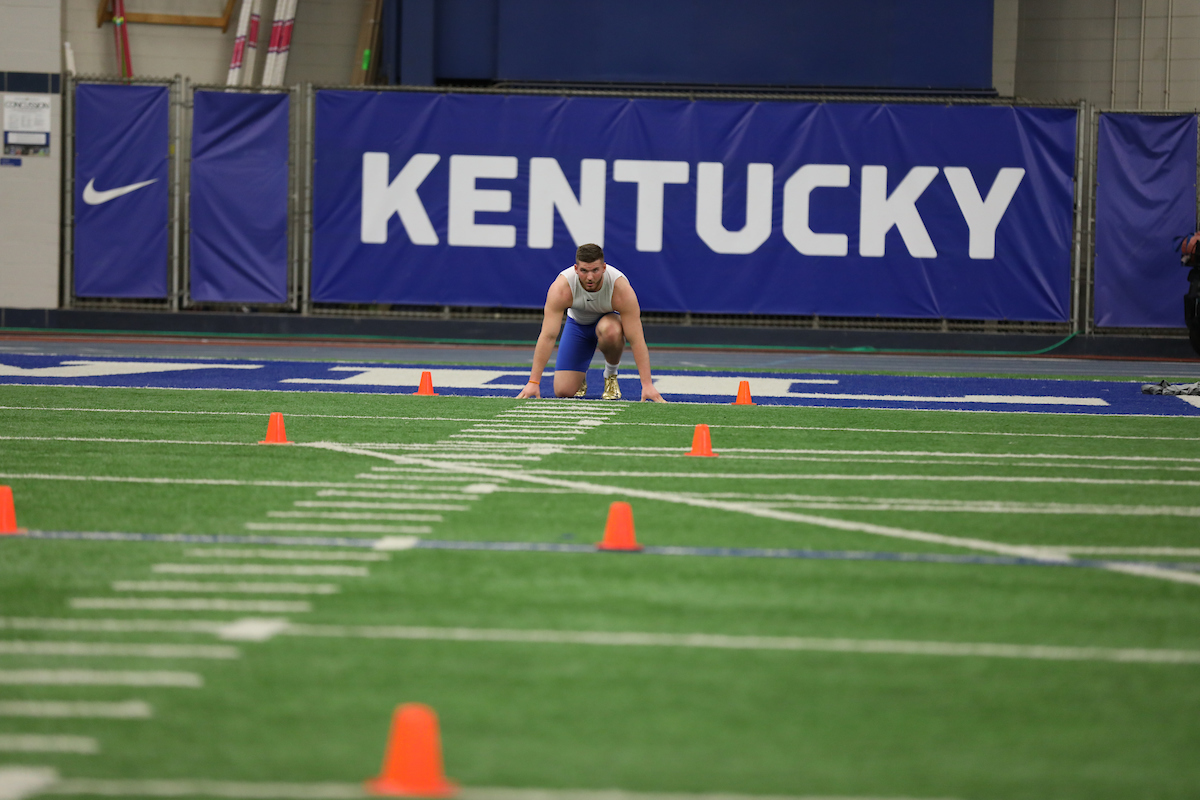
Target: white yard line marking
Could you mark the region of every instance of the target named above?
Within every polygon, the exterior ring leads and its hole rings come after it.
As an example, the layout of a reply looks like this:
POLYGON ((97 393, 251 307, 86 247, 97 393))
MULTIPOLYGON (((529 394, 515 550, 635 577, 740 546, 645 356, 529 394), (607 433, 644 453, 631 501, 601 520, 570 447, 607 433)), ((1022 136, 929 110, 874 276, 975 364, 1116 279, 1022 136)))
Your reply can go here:
MULTIPOLYGON (((0 406, 0 410, 42 411, 49 412, 83 412, 151 414, 197 416, 209 415, 218 416, 241 416, 264 417, 263 412, 237 411, 203 411, 181 410, 127 409, 67 407, 0 406)), ((463 418, 371 415, 340 415, 285 412, 285 417, 310 418, 382 420, 401 421, 429 421, 488 422, 491 418, 463 418)))
POLYGON ((1196 408, 1200 408, 1200 396, 1175 395, 1178 399, 1196 408))
POLYGON ((79 610, 140 610, 163 611, 215 611, 276 614, 311 612, 311 604, 307 601, 264 601, 188 598, 71 598, 69 602, 71 608, 79 610))
POLYGON ((387 536, 377 540, 373 546, 375 550, 388 551, 399 551, 413 549, 419 544, 419 538, 415 536, 387 536))
POLYGON ((152 581, 116 581, 111 584, 112 591, 145 592, 223 593, 250 594, 287 594, 330 595, 338 593, 341 589, 335 584, 315 584, 275 582, 271 583, 253 582, 152 581))
POLYGON ((349 488, 366 489, 385 488, 391 491, 397 490, 422 493, 435 492, 449 492, 462 491, 461 487, 449 482, 444 485, 438 485, 422 484, 417 482, 407 483, 399 483, 399 481, 409 481, 408 476, 400 475, 368 473, 357 477, 367 482, 339 488, 349 488))
POLYGON ((465 511, 470 510, 470 506, 464 505, 420 503, 393 503, 350 501, 294 501, 293 506, 305 508, 341 508, 364 509, 408 510, 421 511, 465 511))
POLYGON ((399 534, 428 534, 432 532, 432 528, 428 526, 353 524, 293 523, 266 523, 248 522, 243 524, 247 530, 256 531, 282 531, 305 532, 346 533, 399 534))
POLYGON ((901 481, 924 482, 969 482, 1103 485, 1172 486, 1192 487, 1200 486, 1200 482, 1191 481, 1024 476, 876 474, 810 473, 789 474, 769 473, 725 473, 621 471, 582 471, 534 469, 524 473, 513 473, 531 478, 542 475, 593 477, 615 477, 687 479, 707 478, 725 480, 744 479, 748 480, 827 481, 873 481, 892 482, 901 481))
POLYGON ((221 626, 217 631, 217 636, 223 640, 236 641, 252 641, 256 642, 267 641, 282 631, 288 624, 286 619, 244 618, 221 626))
POLYGON ((57 772, 51 768, 41 767, 9 766, 0 766, 0 800, 25 800, 41 793, 58 781, 57 772))
POLYGON ((53 441, 86 442, 119 443, 197 445, 232 446, 257 446, 252 442, 233 442, 157 439, 143 439, 100 437, 69 437, 65 436, 51 437, 21 436, 0 436, 0 440, 11 441, 53 441))
POLYGON ((692 496, 747 501, 763 506, 832 510, 863 510, 976 513, 1051 514, 1200 517, 1200 506, 1160 506, 1052 503, 1009 501, 974 501, 848 496, 811 496, 788 494, 714 493, 686 493, 692 496))
MULTIPOLYGON (((346 561, 386 561, 389 557, 383 554, 331 549, 327 550, 271 549, 199 548, 190 548, 185 551, 185 556, 201 558, 258 558, 287 560, 346 561)), ((287 514, 292 512, 268 512, 271 516, 287 514)), ((437 515, 411 515, 418 516, 441 517, 437 515)), ((307 515, 311 512, 298 512, 307 515)))
POLYGON ((347 626, 290 624, 282 631, 282 635, 297 636, 476 642, 518 642, 523 643, 609 646, 641 646, 749 650, 805 651, 958 657, 979 657, 1063 661, 1096 661, 1142 663, 1200 664, 1200 650, 1090 647, 872 639, 754 636, 736 636, 713 634, 677 634, 620 632, 418 627, 414 626, 347 626))
POLYGON ((71 701, 0 701, 0 717, 57 718, 139 719, 147 719, 153 717, 153 709, 148 703, 138 700, 115 702, 71 701))
POLYGON ((215 634, 226 623, 222 622, 194 620, 159 620, 143 619, 139 620, 113 619, 0 617, 0 629, 64 632, 115 633, 146 633, 215 634))
POLYGON ((125 671, 69 669, 26 669, 22 670, 0 670, 0 685, 65 685, 203 688, 203 679, 199 674, 187 672, 163 671, 125 671))
POLYGON ((539 442, 566 442, 573 441, 576 437, 559 434, 528 435, 496 434, 463 432, 461 433, 450 434, 449 439, 470 439, 539 442))
POLYGON ((474 501, 480 499, 476 496, 460 493, 420 493, 384 492, 337 490, 322 490, 317 492, 317 497, 352 497, 378 499, 411 500, 457 500, 474 501))
MULTIPOLYGON (((118 797, 211 797, 226 800, 359 800, 370 797, 360 783, 261 783, 197 780, 56 779, 51 770, 51 778, 25 779, 49 794, 118 797)), ((846 796, 799 796, 630 792, 614 790, 461 787, 455 796, 461 800, 916 800, 912 798, 890 798, 846 796)), ((0 795, 0 800, 23 800, 31 794, 10 798, 0 795)))
POLYGON ((1044 549, 1073 554, 1090 555, 1139 555, 1144 556, 1191 557, 1200 556, 1200 548, 1156 547, 1127 547, 1052 545, 1039 545, 1044 549))
MULTIPOLYGON (((695 633, 622 632, 411 626, 369 626, 298 624, 276 619, 248 619, 229 622, 206 620, 167 622, 156 620, 90 620, 43 618, 0 618, 0 624, 18 625, 21 629, 55 631, 78 629, 86 625, 93 631, 121 633, 131 631, 177 631, 221 635, 241 626, 247 629, 269 627, 278 635, 319 638, 351 638, 477 642, 509 642, 564 645, 669 647, 732 650, 807 651, 955 657, 983 657, 1037 660, 1177 664, 1200 664, 1200 650, 1179 649, 1041 645, 985 642, 954 642, 917 640, 865 639, 838 637, 752 636, 695 633)), ((41 671, 24 672, 99 675, 176 675, 189 673, 95 673, 87 671, 41 671)))
MULTIPOLYGON (((374 520, 400 522, 440 522, 444 520, 443 516, 438 514, 373 513, 367 512, 267 511, 267 516, 273 518, 288 518, 295 519, 299 518, 349 520, 374 520)), ((337 560, 337 556, 331 555, 326 560, 337 560)), ((269 556, 277 558, 285 558, 288 556, 269 556)), ((365 558, 347 560, 371 560, 365 558)), ((370 554, 356 554, 360 556, 365 556, 370 554)))
POLYGON ((245 486, 287 488, 362 488, 365 484, 348 482, 273 481, 236 480, 232 479, 194 479, 155 477, 127 477, 92 475, 77 475, 34 473, 0 473, 0 478, 7 479, 50 480, 68 481, 176 485, 245 486))
POLYGON ((100 749, 97 740, 91 737, 66 735, 16 734, 2 733, 0 737, 0 752, 98 754, 100 749))
MULTIPOLYGON (((954 536, 765 508, 721 501, 689 497, 681 494, 610 486, 582 481, 568 481, 494 469, 469 468, 477 474, 518 480, 567 489, 585 489, 593 494, 648 499, 745 514, 757 517, 804 524, 833 529, 957 547, 1031 559, 1047 563, 1071 562, 1070 557, 1059 553, 969 537, 954 536)), ((1098 567, 1110 571, 1177 582, 1200 585, 1200 576, 1167 569, 1145 568, 1119 564, 1107 564, 1098 567)), ((313 443, 309 446, 391 460, 396 463, 423 464, 437 469, 467 471, 464 466, 351 448, 333 443, 313 443)))
POLYGON ((428 475, 428 470, 420 470, 412 468, 397 467, 371 466, 372 473, 358 473, 355 478, 365 478, 376 473, 405 473, 401 475, 397 475, 395 479, 400 479, 408 481, 447 482, 470 482, 476 479, 472 476, 446 475, 428 475))
MULTIPOLYGON (((1062 439, 1102 439, 1144 441, 1180 441, 1193 442, 1200 441, 1200 437, 1149 436, 1098 434, 1080 434, 947 430, 911 429, 891 429, 823 426, 749 425, 711 424, 710 429, 785 430, 830 432, 850 432, 880 434, 920 435, 925 436, 933 435, 940 436, 952 435, 973 436, 1057 438, 1062 439)), ((617 426, 676 427, 694 429, 693 423, 611 422, 617 426)))
POLYGON ((115 657, 181 659, 237 659, 242 656, 236 647, 203 645, 142 644, 65 641, 38 641, 0 640, 0 655, 86 657, 115 657))
POLYGON ((369 571, 367 567, 340 565, 290 565, 268 564, 189 564, 161 563, 152 565, 151 571, 158 574, 219 575, 262 575, 285 576, 362 577, 369 577, 369 571))
MULTIPOLYGON (((368 445, 354 445, 382 450, 390 449, 399 450, 420 450, 430 457, 435 457, 447 460, 457 459, 479 461, 541 461, 541 457, 528 455, 515 455, 485 454, 467 449, 451 450, 446 449, 452 443, 444 443, 436 445, 408 445, 390 444, 368 445)), ((467 448, 467 443, 460 443, 460 447, 467 448)))
MULTIPOLYGON (((906 457, 937 459, 949 458, 1015 460, 1020 459, 1037 459, 1051 461, 1105 461, 1162 462, 1162 456, 1090 455, 1044 453, 1007 453, 901 450, 792 449, 785 448, 719 448, 719 454, 724 455, 730 454, 797 455, 906 457)), ((686 447, 661 447, 606 445, 568 445, 564 449, 571 452, 658 452, 672 454, 682 454, 686 447)), ((1200 464, 1200 458, 1174 457, 1170 461, 1200 464)))

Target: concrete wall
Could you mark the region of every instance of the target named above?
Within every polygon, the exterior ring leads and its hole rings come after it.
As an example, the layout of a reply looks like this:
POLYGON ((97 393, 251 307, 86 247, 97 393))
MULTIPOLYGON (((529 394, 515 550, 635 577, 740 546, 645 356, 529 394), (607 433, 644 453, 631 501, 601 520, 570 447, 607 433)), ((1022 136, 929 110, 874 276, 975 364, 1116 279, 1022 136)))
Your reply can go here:
MULTIPOLYGON (((12 165, 0 166, 0 306, 24 308, 54 307, 58 305, 60 217, 61 108, 58 95, 41 94, 51 99, 52 117, 49 156, 12 157, 12 165)), ((0 0, 0 73, 57 73, 59 69, 60 33, 60 9, 57 0, 0 0)), ((0 91, 0 104, 6 94, 0 91)))
MULTIPOLYGON (((130 24, 128 31, 133 70, 136 76, 170 78, 177 74, 188 77, 192 83, 225 84, 241 5, 237 2, 226 33, 219 29, 149 24, 130 24)), ((362 10, 360 0, 299 0, 285 85, 303 82, 342 84, 349 82, 362 10)), ((72 44, 79 74, 117 76, 117 68, 112 24, 96 28, 96 0, 63 0, 64 38, 72 44)), ((126 11, 199 16, 219 16, 226 4, 221 0, 129 0, 126 11)), ((255 81, 259 82, 267 51, 276 0, 263 0, 255 81)))
POLYGON ((1015 78, 1019 23, 1019 0, 995 0, 993 12, 993 86, 1001 96, 1012 96, 1015 91, 1015 78))
POLYGON ((1106 109, 1134 110, 1196 109, 1200 104, 1200 0, 1028 0, 1020 4, 1016 80, 1016 94, 1033 100, 1084 99, 1106 109))

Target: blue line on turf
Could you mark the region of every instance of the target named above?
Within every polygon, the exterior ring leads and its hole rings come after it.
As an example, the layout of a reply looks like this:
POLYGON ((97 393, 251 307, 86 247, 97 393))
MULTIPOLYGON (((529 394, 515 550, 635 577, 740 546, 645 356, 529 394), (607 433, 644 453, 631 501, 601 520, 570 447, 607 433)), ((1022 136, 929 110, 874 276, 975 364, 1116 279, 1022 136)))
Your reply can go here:
MULTIPOLYGON (((1188 572, 1200 571, 1200 564, 1189 562, 1108 561, 1091 559, 1073 559, 1067 562, 1056 562, 1017 557, 936 553, 820 550, 662 546, 645 546, 641 553, 648 555, 783 559, 929 563, 1005 566, 1059 566, 1083 568, 1104 568, 1113 563, 1130 563, 1188 572)), ((152 534, 108 532, 30 531, 22 536, 15 536, 8 540, 37 539, 174 543, 373 548, 378 540, 366 538, 326 537, 295 537, 188 534, 152 534)), ((589 554, 605 553, 593 545, 556 543, 520 542, 456 541, 419 539, 411 549, 506 552, 539 552, 589 554)))

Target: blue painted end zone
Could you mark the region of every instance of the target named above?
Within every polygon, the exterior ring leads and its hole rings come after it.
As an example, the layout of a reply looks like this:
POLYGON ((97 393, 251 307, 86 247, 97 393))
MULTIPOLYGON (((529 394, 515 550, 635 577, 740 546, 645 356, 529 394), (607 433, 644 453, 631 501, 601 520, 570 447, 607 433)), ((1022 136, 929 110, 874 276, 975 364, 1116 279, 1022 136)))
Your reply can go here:
MULTIPOLYGON (((1139 382, 828 374, 658 370, 654 381, 664 396, 674 402, 731 403, 741 380, 749 380, 752 396, 758 405, 859 408, 1167 416, 1200 416, 1197 398, 1142 395, 1139 382)), ((423 371, 431 371, 436 392, 441 395, 514 397, 529 376, 526 368, 467 367, 292 361, 215 361, 54 356, 7 354, 0 357, 0 385, 26 385, 266 391, 303 391, 414 394, 423 371)), ((620 382, 625 399, 640 398, 640 382, 632 371, 623 373, 620 382)), ((590 374, 591 398, 598 399, 603 382, 599 370, 590 374)), ((543 395, 552 395, 552 374, 542 380, 543 395)))

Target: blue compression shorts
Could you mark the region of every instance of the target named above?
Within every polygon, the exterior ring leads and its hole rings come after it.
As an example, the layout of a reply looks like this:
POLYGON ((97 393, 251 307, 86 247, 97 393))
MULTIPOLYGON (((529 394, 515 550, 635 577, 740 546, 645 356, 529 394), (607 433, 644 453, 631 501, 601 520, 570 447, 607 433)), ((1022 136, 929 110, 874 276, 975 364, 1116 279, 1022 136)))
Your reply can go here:
POLYGON ((581 325, 571 318, 566 317, 559 342, 555 366, 555 370, 562 370, 586 372, 590 365, 598 343, 598 339, 595 329, 599 319, 590 325, 581 325))

